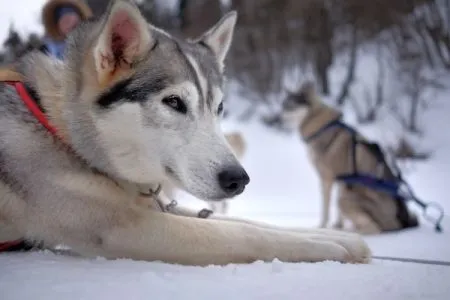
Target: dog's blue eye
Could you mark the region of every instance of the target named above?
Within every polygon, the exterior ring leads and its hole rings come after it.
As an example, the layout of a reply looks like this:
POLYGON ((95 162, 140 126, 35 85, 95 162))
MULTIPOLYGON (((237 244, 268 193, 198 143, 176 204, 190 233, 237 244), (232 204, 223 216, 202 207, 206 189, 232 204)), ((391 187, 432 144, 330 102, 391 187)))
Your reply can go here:
POLYGON ((177 112, 185 114, 187 112, 187 108, 185 104, 181 99, 180 97, 174 95, 167 97, 163 98, 162 102, 166 105, 177 111, 177 112))
POLYGON ((219 116, 223 111, 223 102, 221 102, 218 107, 218 111, 217 112, 219 116))

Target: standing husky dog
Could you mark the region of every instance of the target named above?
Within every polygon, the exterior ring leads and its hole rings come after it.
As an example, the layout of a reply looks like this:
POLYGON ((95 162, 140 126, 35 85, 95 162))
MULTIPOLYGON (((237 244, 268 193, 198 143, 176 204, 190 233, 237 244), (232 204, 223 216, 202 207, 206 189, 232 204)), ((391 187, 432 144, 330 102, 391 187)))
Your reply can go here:
MULTIPOLYGON (((394 174, 386 163, 380 164, 379 158, 382 153, 378 145, 368 142, 365 138, 354 131, 349 132, 345 127, 328 127, 331 122, 341 119, 343 114, 322 102, 317 95, 312 83, 308 82, 303 85, 298 93, 290 93, 283 103, 283 107, 281 115, 266 121, 273 122, 289 123, 295 126, 299 126, 299 132, 303 139, 308 142, 308 149, 312 162, 316 168, 320 177, 322 189, 323 208, 320 227, 326 227, 329 220, 329 211, 332 186, 338 176, 351 173, 354 167, 366 174, 372 174, 387 180, 395 180, 394 174), (353 144, 352 133, 356 134, 357 144, 353 144), (351 157, 352 147, 355 147, 355 158, 351 157)), ((403 200, 397 199, 388 194, 368 188, 362 185, 350 185, 343 183, 339 183, 338 207, 339 211, 337 223, 332 227, 343 228, 344 219, 350 220, 355 231, 364 234, 376 234, 382 232, 417 226, 418 222, 416 216, 408 210, 403 200)))
POLYGON ((0 99, 0 242, 22 238, 43 242, 47 245, 65 244, 80 255, 113 258, 124 257, 139 260, 155 260, 188 265, 247 263, 257 260, 269 261, 275 258, 290 262, 331 260, 362 263, 370 260, 370 251, 359 235, 329 230, 285 229, 233 219, 223 220, 198 218, 165 213, 138 205, 136 199, 168 180, 199 198, 218 201, 241 194, 249 181, 248 176, 233 154, 220 129, 220 116, 222 112, 222 83, 223 62, 232 39, 236 16, 234 12, 229 13, 212 28, 196 40, 181 41, 147 23, 134 3, 127 0, 113 0, 104 16, 80 25, 69 37, 64 62, 55 61, 38 52, 25 56, 16 67, 44 115, 27 107, 32 107, 19 85, 1 84, 0 99))

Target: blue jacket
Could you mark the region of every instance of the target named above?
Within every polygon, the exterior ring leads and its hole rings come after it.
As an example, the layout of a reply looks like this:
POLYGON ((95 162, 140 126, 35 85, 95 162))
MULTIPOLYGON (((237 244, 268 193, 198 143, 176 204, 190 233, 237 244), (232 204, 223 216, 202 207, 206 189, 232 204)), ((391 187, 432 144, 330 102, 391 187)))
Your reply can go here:
POLYGON ((54 58, 59 59, 63 59, 65 48, 65 43, 64 41, 66 37, 62 35, 57 26, 58 11, 62 7, 71 7, 78 11, 82 20, 86 20, 92 18, 93 16, 92 12, 85 0, 47 0, 41 11, 41 19, 43 23, 45 34, 42 47, 40 47, 41 51, 54 58))
POLYGON ((65 46, 65 41, 55 41, 51 39, 47 38, 44 39, 44 44, 41 50, 48 55, 56 58, 62 60, 64 56, 65 46))

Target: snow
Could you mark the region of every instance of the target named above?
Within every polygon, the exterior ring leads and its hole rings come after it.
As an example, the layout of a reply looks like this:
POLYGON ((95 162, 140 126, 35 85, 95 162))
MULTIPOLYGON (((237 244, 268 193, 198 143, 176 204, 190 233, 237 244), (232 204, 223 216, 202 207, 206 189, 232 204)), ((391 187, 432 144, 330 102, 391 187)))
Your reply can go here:
MULTIPOLYGON (((450 299, 450 267, 376 260, 368 265, 349 265, 332 262, 315 263, 282 263, 276 260, 270 263, 257 262, 247 265, 238 265, 199 267, 189 267, 166 264, 159 262, 143 262, 124 259, 109 261, 101 258, 89 259, 59 255, 45 251, 33 253, 0 255, 0 298, 4 300, 21 299, 114 299, 147 299, 151 298, 162 299, 298 299, 304 297, 316 299, 404 299, 450 299)), ((289 226, 293 225, 316 226, 320 212, 320 201, 317 176, 306 159, 305 150, 295 135, 282 135, 255 123, 242 125, 225 121, 224 130, 241 129, 249 143, 248 152, 243 161, 252 179, 247 191, 242 195, 232 200, 230 214, 289 226)), ((419 229, 366 238, 375 255, 442 260, 450 260, 450 223, 444 219, 444 232, 438 235, 427 222, 419 229)), ((444 194, 445 184, 435 190, 437 185, 429 184, 426 179, 439 169, 442 175, 449 174, 438 160, 417 168, 410 178, 417 192, 428 200, 442 200, 441 204, 450 211, 450 200, 437 197, 444 194)), ((180 203, 194 207, 203 207, 204 203, 182 194, 180 203)))
POLYGON ((213 266, 201 268, 195 267, 182 267, 155 262, 148 263, 125 260, 110 261, 100 260, 83 260, 43 253, 0 256, 2 271, 0 277, 0 288, 2 299, 134 299, 247 299, 370 299, 399 300, 448 299, 449 292, 448 279, 450 275, 450 268, 415 264, 376 262, 367 266, 347 265, 331 262, 313 264, 264 263, 258 262, 248 265, 230 265, 223 267, 213 266))
POLYGON ((7 36, 11 23, 13 23, 13 27, 18 30, 22 37, 26 37, 30 33, 35 32, 39 34, 43 34, 43 29, 40 18, 41 14, 40 13, 42 7, 46 0, 16 0, 12 1, 8 0, 0 0, 0 42, 3 43, 7 36))
MULTIPOLYGON (((375 260, 370 265, 351 265, 332 262, 314 263, 282 263, 276 260, 270 263, 257 262, 247 265, 196 267, 177 266, 158 262, 146 262, 123 259, 110 261, 102 258, 86 259, 43 251, 43 252, 0 254, 0 300, 25 299, 181 299, 362 299, 409 299, 450 299, 450 268, 442 266, 375 260)), ((224 131, 239 130, 244 134, 248 147, 243 163, 252 179, 245 193, 230 201, 230 215, 264 221, 287 226, 305 226, 310 227, 318 225, 321 208, 319 182, 315 171, 307 159, 305 148, 296 134, 283 134, 255 122, 241 123, 231 120, 224 120, 224 131)), ((450 199, 446 192, 449 176, 450 154, 450 140, 446 133, 450 105, 444 101, 448 96, 448 92, 440 95, 423 119, 426 138, 420 143, 435 150, 430 161, 408 165, 406 176, 417 195, 427 201, 439 202, 448 213, 450 209, 450 199)), ((443 223, 444 233, 435 233, 431 225, 422 220, 422 226, 417 229, 365 238, 375 255, 450 261, 450 222, 447 216, 443 223)), ((21 32, 40 31, 38 16, 43 0, 16 0, 12 6, 10 1, 0 0, 0 40, 4 39, 11 19, 21 32), (26 5, 27 9, 17 9, 21 5, 26 5)), ((360 128, 370 138, 384 142, 399 139, 391 120, 383 120, 376 126, 360 128)), ((357 72, 358 83, 353 92, 361 93, 361 85, 372 85, 376 67, 373 58, 367 58, 357 72)), ((181 193, 180 204, 200 208, 204 207, 205 203, 181 193)), ((332 71, 333 86, 338 86, 343 74, 339 68, 332 71)), ((333 217, 336 212, 332 206, 333 217)), ((347 119, 352 123, 352 116, 347 119)))

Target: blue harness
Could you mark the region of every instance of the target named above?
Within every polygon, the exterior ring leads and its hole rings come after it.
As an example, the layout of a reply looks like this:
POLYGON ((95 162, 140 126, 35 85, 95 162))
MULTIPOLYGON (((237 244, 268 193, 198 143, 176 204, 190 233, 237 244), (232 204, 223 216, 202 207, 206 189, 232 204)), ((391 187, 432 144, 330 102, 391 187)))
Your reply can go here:
POLYGON ((356 130, 343 122, 338 118, 330 122, 321 128, 317 132, 303 139, 307 144, 330 129, 335 128, 339 128, 345 130, 351 135, 352 141, 351 151, 350 155, 352 160, 353 171, 349 174, 343 174, 336 177, 337 181, 350 185, 362 185, 370 189, 386 193, 390 195, 394 198, 400 201, 407 201, 412 200, 423 209, 423 214, 424 218, 433 223, 437 232, 442 232, 441 222, 444 216, 444 211, 442 207, 436 203, 426 203, 415 196, 410 186, 403 178, 399 169, 395 164, 396 173, 393 179, 389 179, 379 178, 371 174, 364 173, 357 171, 356 154, 357 144, 366 144, 371 150, 376 157, 379 163, 384 165, 392 171, 385 160, 385 156, 379 146, 373 143, 368 143, 358 140, 358 134, 356 130), (435 212, 435 218, 430 214, 433 208, 435 212))

